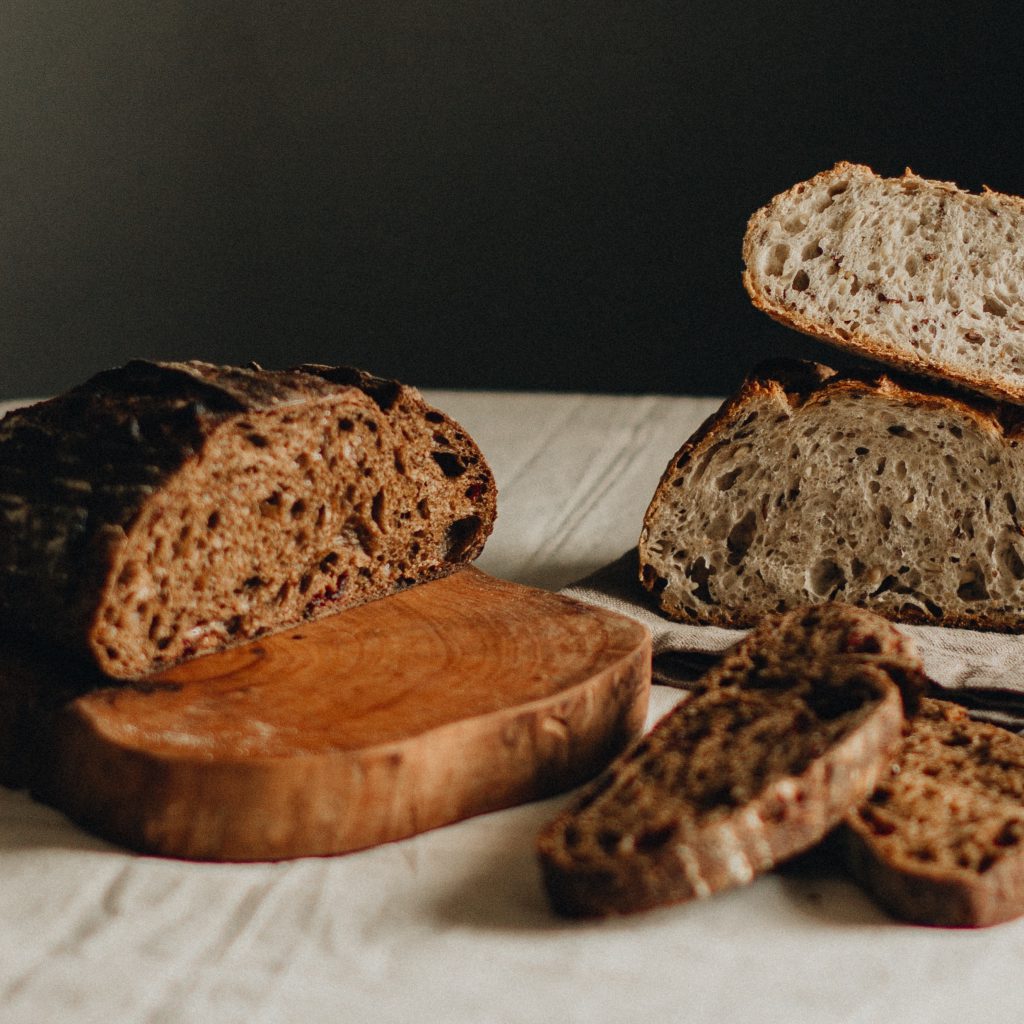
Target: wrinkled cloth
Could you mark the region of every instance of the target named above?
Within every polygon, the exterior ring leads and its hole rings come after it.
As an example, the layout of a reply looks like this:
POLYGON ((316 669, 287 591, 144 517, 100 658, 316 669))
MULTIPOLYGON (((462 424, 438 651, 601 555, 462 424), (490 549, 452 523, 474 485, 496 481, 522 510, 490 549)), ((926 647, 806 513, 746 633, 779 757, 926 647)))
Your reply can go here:
MULTIPOLYGON (((1024 635, 902 624, 897 627, 915 639, 927 674, 944 696, 966 706, 974 717, 1024 733, 1024 635)), ((562 590, 562 594, 627 615, 643 623, 651 631, 653 640, 653 680, 658 684, 687 688, 726 650, 746 634, 746 630, 694 625, 672 621, 660 614, 638 581, 638 556, 633 548, 603 568, 562 590)))

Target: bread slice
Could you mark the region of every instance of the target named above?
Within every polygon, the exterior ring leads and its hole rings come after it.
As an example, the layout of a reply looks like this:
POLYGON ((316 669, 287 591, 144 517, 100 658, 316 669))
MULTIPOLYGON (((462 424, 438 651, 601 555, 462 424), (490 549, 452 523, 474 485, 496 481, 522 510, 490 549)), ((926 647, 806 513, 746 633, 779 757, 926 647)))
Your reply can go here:
POLYGON ((995 924, 1024 914, 1024 738, 999 727, 972 721, 964 710, 944 701, 926 698, 911 725, 902 752, 885 779, 866 804, 847 818, 844 836, 851 871, 884 907, 900 918, 923 924, 974 928, 995 924))
POLYGON ((538 850, 544 881, 553 909, 570 917, 625 913, 709 895, 747 882, 784 859, 813 845, 871 793, 899 746, 903 722, 902 685, 912 701, 923 684, 922 668, 911 643, 886 621, 856 608, 836 604, 767 617, 701 680, 702 691, 666 715, 647 736, 622 755, 539 835, 538 850))
POLYGON ((222 367, 201 363, 134 363, 99 375, 60 397, 10 414, 0 424, 0 611, 7 627, 26 630, 85 654, 109 677, 134 677, 443 575, 478 555, 494 522, 496 495, 492 476, 480 451, 458 424, 426 404, 415 389, 354 370, 310 365, 284 371, 222 367))
POLYGON ((978 196, 961 190, 952 183, 922 179, 908 170, 901 178, 880 178, 867 167, 843 163, 780 194, 750 219, 743 246, 744 283, 756 307, 790 327, 896 367, 949 380, 999 399, 1024 402, 1024 254, 1018 242, 1024 234, 1024 200, 987 190, 978 196))
POLYGON ((1024 529, 1017 506, 1024 508, 1024 435, 1019 408, 962 400, 883 377, 840 375, 818 364, 777 362, 760 368, 672 458, 647 510, 639 544, 640 577, 667 615, 685 621, 742 627, 764 613, 832 599, 867 607, 897 621, 1012 631, 1024 629, 1024 529))

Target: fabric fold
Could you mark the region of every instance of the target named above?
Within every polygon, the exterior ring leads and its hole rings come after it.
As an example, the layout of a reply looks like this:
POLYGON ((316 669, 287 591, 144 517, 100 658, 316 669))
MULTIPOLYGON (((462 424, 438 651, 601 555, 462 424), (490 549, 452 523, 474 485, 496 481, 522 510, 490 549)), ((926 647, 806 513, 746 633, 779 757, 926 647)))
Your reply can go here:
MULTIPOLYGON (((966 705, 973 717, 1024 732, 1024 635, 983 632, 964 629, 896 624, 917 642, 927 672, 942 696, 966 705)), ((658 611, 638 582, 638 556, 635 547, 594 573, 563 589, 562 594, 629 616, 649 627, 653 640, 653 678, 655 683, 687 689, 721 653, 743 636, 747 631, 669 621, 658 611)))

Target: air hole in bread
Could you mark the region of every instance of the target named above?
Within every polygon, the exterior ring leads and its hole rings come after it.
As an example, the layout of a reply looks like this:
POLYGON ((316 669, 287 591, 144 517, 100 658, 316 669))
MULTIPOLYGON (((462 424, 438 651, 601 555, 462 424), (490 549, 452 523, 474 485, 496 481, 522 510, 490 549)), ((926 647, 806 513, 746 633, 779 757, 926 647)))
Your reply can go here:
POLYGON ((465 472, 467 467, 457 455, 451 452, 435 451, 431 453, 434 460, 441 469, 444 475, 449 478, 454 478, 460 476, 465 472))
POLYGON ((808 261, 816 259, 822 255, 823 251, 818 241, 813 241, 805 245, 800 257, 804 261, 808 261))
POLYGON ((1024 580, 1024 562, 1013 543, 1006 541, 999 549, 999 561, 1003 572, 1016 580, 1024 580))
MULTIPOLYGON (((703 556, 699 556, 687 571, 687 575, 696 585, 692 595, 707 605, 715 602, 710 590, 709 583, 710 578, 715 572, 714 568, 707 563, 703 556)), ((667 580, 657 577, 662 589, 667 585, 667 580)), ((645 565, 643 570, 648 570, 651 566, 645 565)), ((652 577, 656 575, 652 569, 652 577)), ((657 593, 657 589, 651 591, 657 593)))
POLYGON ((723 491, 727 491, 731 489, 743 471, 742 467, 738 467, 719 476, 716 481, 719 490, 723 491))
POLYGON ((792 283, 792 288, 799 292, 805 291, 809 285, 809 275, 801 268, 794 276, 792 283))
POLYGON ((814 596, 823 598, 832 596, 846 584, 846 578, 844 570, 834 560, 827 558, 818 558, 808 571, 806 585, 809 592, 814 596))
POLYGON ((957 589, 957 596, 961 599, 967 601, 978 601, 987 599, 989 595, 985 572, 977 561, 973 561, 961 569, 961 581, 957 589))
POLYGON ((678 829, 673 822, 657 828, 649 828, 642 832, 635 840, 635 847, 638 852, 649 853, 661 848, 672 839, 678 829))
POLYGON ((727 537, 727 545, 729 552, 728 560, 730 564, 735 565, 742 560, 751 546, 756 534, 756 512, 752 509, 748 509, 741 519, 734 523, 727 537))
POLYGON ((782 275, 790 251, 789 246, 781 243, 772 248, 765 271, 768 275, 778 277, 782 275))
POLYGON ((455 560, 475 542, 482 524, 480 518, 474 515, 458 519, 451 523, 446 532, 443 558, 455 560))
POLYGON ((669 581, 657 573, 648 565, 644 565, 643 570, 643 578, 644 586, 653 594, 658 594, 664 590, 669 586, 669 581))
POLYGON ((379 489, 375 494, 372 500, 371 509, 371 516, 374 522, 383 533, 386 529, 385 498, 383 489, 379 489))
POLYGON ((1008 847, 1016 845, 1020 843, 1024 829, 1022 829, 1022 823, 1018 821, 1009 821, 1004 824, 993 840, 996 845, 1003 847, 1008 847))

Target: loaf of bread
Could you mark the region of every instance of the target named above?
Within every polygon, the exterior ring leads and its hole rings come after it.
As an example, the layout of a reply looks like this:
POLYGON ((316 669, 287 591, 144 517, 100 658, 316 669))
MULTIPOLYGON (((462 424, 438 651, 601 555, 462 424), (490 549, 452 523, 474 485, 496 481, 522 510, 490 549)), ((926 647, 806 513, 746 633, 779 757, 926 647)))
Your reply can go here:
POLYGON ((25 630, 86 655, 109 677, 137 677, 198 654, 241 642, 444 575, 479 554, 495 518, 496 496, 493 478, 477 446, 453 420, 427 405, 415 389, 354 370, 311 365, 285 371, 138 361, 98 375, 65 395, 8 415, 0 424, 0 610, 7 628, 25 630))
POLYGON ((925 697, 900 754, 869 801, 848 818, 843 833, 851 871, 884 907, 900 918, 922 924, 973 928, 995 924, 1024 914, 1024 738, 999 727, 972 721, 964 710, 946 702, 925 697))
POLYGON ((667 615, 685 621, 742 627, 768 612, 834 599, 869 608, 897 621, 1011 631, 1024 629, 1024 530, 1017 504, 1024 508, 1024 429, 1019 408, 959 399, 880 376, 840 375, 814 363, 778 362, 759 368, 671 459, 646 514, 639 544, 640 578, 667 615))
POLYGON ((912 706, 925 682, 913 645, 886 621, 861 610, 833 604, 767 617, 700 681, 698 693, 665 716, 648 735, 618 758, 538 839, 538 855, 552 908, 571 917, 631 912, 708 895, 745 883, 782 860, 813 845, 870 795, 900 746, 904 716, 901 689, 912 706))
POLYGON ((908 171, 901 178, 881 178, 866 167, 842 163, 779 195, 751 218, 744 242, 745 285, 756 307, 783 323, 821 339, 900 368, 950 380, 1000 399, 1024 402, 1024 250, 1019 243, 1024 234, 1024 200, 988 191, 975 196, 948 182, 924 180, 908 171))

